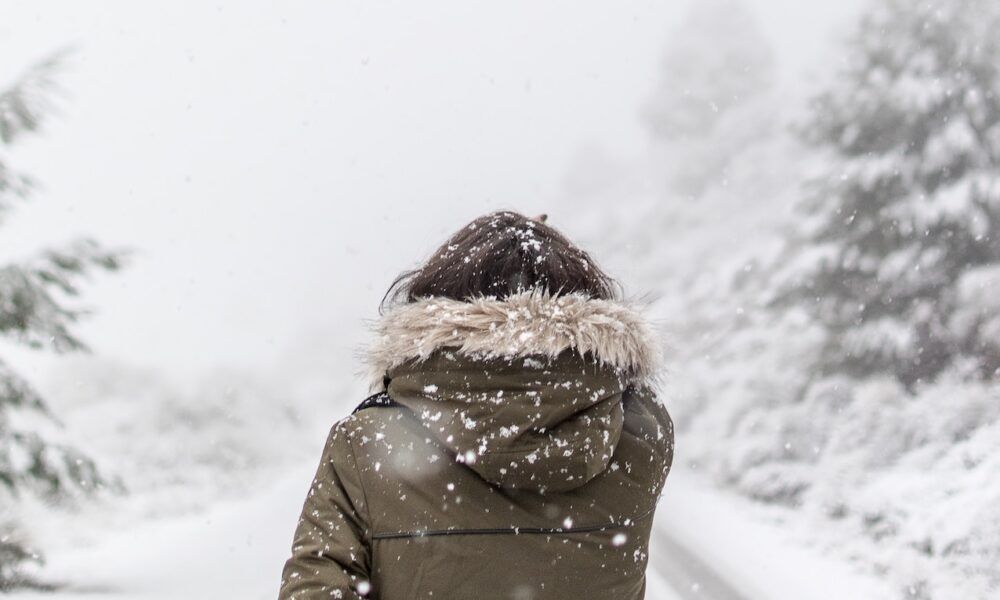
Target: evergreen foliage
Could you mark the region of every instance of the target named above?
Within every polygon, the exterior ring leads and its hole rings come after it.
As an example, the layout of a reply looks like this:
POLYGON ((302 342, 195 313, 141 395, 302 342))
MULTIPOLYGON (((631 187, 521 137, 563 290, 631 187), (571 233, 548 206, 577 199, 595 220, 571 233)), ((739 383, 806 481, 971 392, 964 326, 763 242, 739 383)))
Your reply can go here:
POLYGON ((806 307, 830 331, 822 361, 825 371, 861 377, 888 372, 909 388, 931 380, 950 367, 985 378, 995 378, 1000 367, 1000 319, 1000 234, 1000 36, 1000 5, 990 0, 958 0, 940 3, 881 0, 862 21, 849 48, 847 64, 828 91, 816 98, 802 131, 804 138, 827 156, 827 170, 812 183, 804 206, 807 225, 782 298, 806 307))
MULTIPOLYGON (((87 312, 69 302, 80 294, 79 281, 96 270, 113 271, 122 267, 123 253, 106 249, 94 241, 85 238, 61 248, 48 249, 26 259, 0 266, 0 335, 33 348, 58 352, 85 350, 83 342, 73 334, 72 327, 87 312)), ((69 445, 59 442, 59 423, 41 396, 5 363, 0 362, 0 501, 12 502, 27 492, 50 501, 62 501, 101 488, 106 483, 92 460, 69 445)), ((10 147, 26 135, 38 131, 53 107, 51 99, 61 54, 38 64, 10 88, 0 93, 0 215, 12 209, 16 200, 26 198, 37 185, 31 178, 12 169, 9 158, 10 147)), ((20 571, 22 564, 39 561, 38 557, 12 536, 13 525, 0 523, 0 591, 30 582, 20 571)))

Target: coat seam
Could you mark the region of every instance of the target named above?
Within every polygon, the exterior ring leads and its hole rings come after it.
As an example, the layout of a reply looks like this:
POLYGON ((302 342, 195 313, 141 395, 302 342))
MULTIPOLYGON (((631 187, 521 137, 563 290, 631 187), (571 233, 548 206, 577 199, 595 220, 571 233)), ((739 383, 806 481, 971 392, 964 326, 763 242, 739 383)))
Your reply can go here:
POLYGON ((628 523, 620 522, 614 522, 589 526, 564 528, 560 527, 551 528, 537 527, 478 528, 448 529, 387 532, 373 533, 372 540, 378 540, 432 537, 456 535, 563 535, 591 533, 631 527, 636 523, 650 517, 655 512, 656 502, 652 507, 639 516, 627 519, 628 523))
MULTIPOLYGON (((351 459, 353 464, 353 469, 357 478, 358 484, 362 494, 362 498, 364 502, 364 510, 366 517, 366 521, 368 525, 368 534, 369 540, 374 540, 375 525, 371 517, 371 513, 370 506, 362 475, 359 468, 353 441, 350 436, 346 436, 351 455, 351 459)), ((374 564, 374 556, 372 560, 374 564)))

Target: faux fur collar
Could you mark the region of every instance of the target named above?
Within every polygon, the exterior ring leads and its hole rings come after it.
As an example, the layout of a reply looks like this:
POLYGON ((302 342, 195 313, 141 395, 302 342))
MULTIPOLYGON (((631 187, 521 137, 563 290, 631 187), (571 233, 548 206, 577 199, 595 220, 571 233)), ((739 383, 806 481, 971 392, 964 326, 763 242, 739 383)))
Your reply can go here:
POLYGON ((373 382, 381 383, 382 376, 390 369, 411 360, 423 360, 439 349, 450 348, 461 354, 484 358, 511 357, 532 355, 554 357, 567 350, 590 355, 602 364, 610 365, 625 372, 635 381, 653 384, 659 365, 660 353, 652 327, 644 317, 631 307, 617 302, 592 299, 580 294, 554 295, 538 291, 529 291, 503 299, 483 298, 465 302, 441 298, 426 298, 391 308, 375 325, 376 340, 367 352, 366 361, 372 370, 373 382))

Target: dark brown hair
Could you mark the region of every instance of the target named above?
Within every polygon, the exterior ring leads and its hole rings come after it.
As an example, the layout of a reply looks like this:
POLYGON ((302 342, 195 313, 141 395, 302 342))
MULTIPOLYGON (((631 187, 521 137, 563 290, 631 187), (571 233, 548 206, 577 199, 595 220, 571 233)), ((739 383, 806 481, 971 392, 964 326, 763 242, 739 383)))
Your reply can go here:
POLYGON ((499 211, 477 218, 449 238, 421 268, 402 273, 392 284, 383 299, 381 308, 392 302, 411 302, 420 298, 441 297, 465 301, 477 297, 493 297, 501 299, 520 292, 538 289, 554 294, 580 293, 596 299, 614 299, 619 296, 620 286, 597 266, 587 253, 573 244, 563 235, 540 220, 533 220, 512 211, 499 211))

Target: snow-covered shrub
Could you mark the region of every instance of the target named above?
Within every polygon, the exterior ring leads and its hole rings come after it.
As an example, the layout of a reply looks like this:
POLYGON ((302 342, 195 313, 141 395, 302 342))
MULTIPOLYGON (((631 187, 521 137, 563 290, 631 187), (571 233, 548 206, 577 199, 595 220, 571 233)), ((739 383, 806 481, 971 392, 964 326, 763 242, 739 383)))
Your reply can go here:
POLYGON ((280 387, 271 381, 246 372, 215 371, 186 386, 176 385, 161 373, 92 359, 66 365, 48 385, 48 392, 82 445, 120 478, 132 496, 139 496, 148 510, 173 512, 198 507, 219 495, 240 494, 259 481, 264 474, 303 452, 303 446, 312 447, 302 438, 301 431, 310 421, 299 411, 316 407, 316 400, 302 401, 292 386, 280 387))
MULTIPOLYGON (((678 417, 678 465, 695 466, 725 486, 765 503, 789 507, 813 522, 809 541, 860 561, 868 568, 897 582, 902 597, 952 598, 957 588, 964 591, 956 597, 981 597, 1000 583, 1000 525, 996 508, 1000 501, 1000 384, 975 378, 956 368, 913 392, 891 376, 858 379, 836 374, 816 377, 817 348, 821 346, 822 334, 804 335, 763 313, 743 320, 716 321, 711 338, 731 340, 730 344, 713 344, 711 361, 700 344, 674 356, 665 400, 678 417)), ((685 315, 701 312, 705 304, 693 301, 685 315)))

